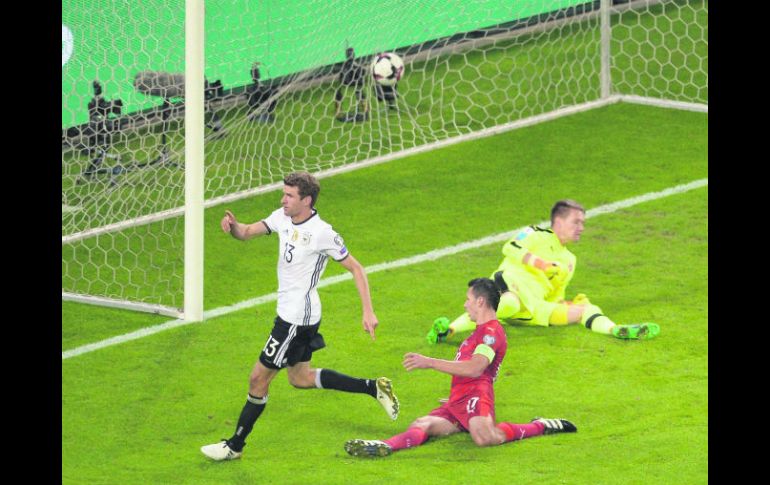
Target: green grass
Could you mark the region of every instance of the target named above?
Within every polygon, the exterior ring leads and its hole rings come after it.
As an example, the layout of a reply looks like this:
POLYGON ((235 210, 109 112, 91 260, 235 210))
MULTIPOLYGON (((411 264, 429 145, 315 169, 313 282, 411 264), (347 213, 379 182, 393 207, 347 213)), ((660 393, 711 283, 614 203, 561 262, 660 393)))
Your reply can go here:
MULTIPOLYGON (((62 483, 97 484, 400 483, 486 483, 695 484, 708 482, 708 189, 703 188, 589 219, 582 240, 573 247, 579 265, 567 296, 583 291, 616 322, 657 321, 663 329, 659 338, 647 342, 621 341, 579 328, 506 328, 510 347, 496 386, 498 419, 522 422, 537 416, 569 418, 580 428, 577 434, 542 437, 491 448, 477 448, 465 433, 437 440, 379 461, 352 459, 341 449, 349 438, 386 438, 403 430, 413 419, 429 412, 448 391, 450 377, 430 371, 405 372, 401 366, 402 354, 412 350, 451 360, 455 346, 428 346, 423 337, 431 320, 440 314, 453 317, 461 312, 468 279, 490 273, 500 261, 499 243, 430 262, 369 275, 380 327, 374 344, 360 327, 360 306, 352 281, 320 289, 324 310, 323 332, 329 346, 314 357, 313 365, 363 377, 391 376, 402 403, 402 415, 395 423, 368 397, 328 391, 292 389, 282 374, 272 384, 268 407, 254 428, 242 461, 211 464, 199 453, 200 446, 231 435, 245 397, 248 375, 269 331, 274 311, 274 302, 62 361, 62 483)), ((707 115, 639 106, 617 105, 322 180, 318 211, 344 235, 351 252, 365 265, 388 261, 542 221, 554 200, 571 196, 588 208, 707 177, 707 115)), ((275 238, 263 238, 243 243, 222 234, 217 225, 223 206, 206 211, 206 309, 211 309, 275 291, 275 238)), ((65 303, 62 315, 63 350, 168 320, 160 317, 65 303)), ((245 221, 257 220, 278 205, 276 192, 227 205, 245 221)), ((326 277, 344 271, 331 263, 326 277)))

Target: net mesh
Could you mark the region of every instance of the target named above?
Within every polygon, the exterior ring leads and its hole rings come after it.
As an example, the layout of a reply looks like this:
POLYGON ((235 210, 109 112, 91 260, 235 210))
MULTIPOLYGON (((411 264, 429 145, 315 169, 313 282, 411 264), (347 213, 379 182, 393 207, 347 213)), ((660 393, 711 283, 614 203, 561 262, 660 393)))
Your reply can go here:
MULTIPOLYGON (((390 2, 284 1, 223 0, 206 5, 205 73, 207 82, 205 148, 205 197, 209 200, 276 183, 293 170, 316 172, 357 162, 600 99, 601 44, 599 1, 541 0, 532 2, 395 0, 390 2), (380 89, 369 69, 374 55, 392 51, 404 60, 405 70, 393 93, 380 89), (360 83, 342 83, 343 77, 358 72, 360 83)), ((184 165, 183 94, 175 85, 162 96, 135 88, 137 73, 148 72, 172 86, 184 69, 184 1, 150 0, 132 2, 67 0, 63 1, 62 160, 62 292, 142 302, 179 308, 182 304, 184 218, 172 217, 150 223, 131 223, 184 205, 184 165), (93 80, 101 83, 101 97, 95 95, 93 80)), ((615 2, 611 19, 611 92, 707 104, 707 1, 615 2)))

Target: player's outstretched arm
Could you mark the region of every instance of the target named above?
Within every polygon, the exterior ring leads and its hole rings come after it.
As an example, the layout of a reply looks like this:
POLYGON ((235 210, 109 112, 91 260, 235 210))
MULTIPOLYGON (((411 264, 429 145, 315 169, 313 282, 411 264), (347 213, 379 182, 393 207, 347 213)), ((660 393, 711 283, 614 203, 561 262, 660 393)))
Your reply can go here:
POLYGON ((224 232, 229 233, 235 238, 241 240, 246 240, 254 237, 263 235, 269 233, 267 226, 261 221, 250 224, 239 223, 232 212, 226 209, 225 214, 220 223, 221 227, 224 232))
POLYGON ((339 263, 352 273, 362 304, 363 314, 362 323, 364 330, 368 332, 373 340, 375 339, 375 330, 378 325, 378 321, 373 309, 367 276, 363 267, 351 254, 339 263))
POLYGON ((452 361, 432 358, 416 353, 407 353, 404 357, 403 366, 408 372, 417 369, 432 369, 455 376, 476 378, 481 375, 486 368, 491 362, 487 357, 481 354, 475 354, 470 360, 462 361, 452 361))

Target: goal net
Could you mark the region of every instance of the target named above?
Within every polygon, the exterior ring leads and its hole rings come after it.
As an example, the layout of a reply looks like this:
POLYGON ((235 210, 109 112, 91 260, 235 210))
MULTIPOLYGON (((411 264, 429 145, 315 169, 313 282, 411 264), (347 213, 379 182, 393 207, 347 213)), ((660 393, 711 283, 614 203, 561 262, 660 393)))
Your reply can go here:
MULTIPOLYGON (((205 5, 205 206, 210 206, 276 188, 286 173, 303 169, 322 176, 383 161, 457 140, 486 134, 617 101, 629 101, 708 111, 707 1, 614 1, 540 0, 522 1, 404 0, 357 2, 338 0, 221 0, 205 5), (370 67, 379 53, 394 53, 404 61, 403 73, 394 88, 376 82, 370 67)), ((185 4, 184 0, 62 0, 62 298, 183 316, 185 167, 184 136, 185 4)))

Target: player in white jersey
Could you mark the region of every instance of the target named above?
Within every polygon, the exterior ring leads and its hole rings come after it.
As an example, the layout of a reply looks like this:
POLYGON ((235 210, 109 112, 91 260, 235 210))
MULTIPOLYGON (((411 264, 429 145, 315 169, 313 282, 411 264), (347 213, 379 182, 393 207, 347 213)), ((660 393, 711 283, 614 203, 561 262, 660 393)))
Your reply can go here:
MULTIPOLYGON (((319 321, 321 316, 321 303, 316 289, 320 276, 326 267, 329 257, 341 263, 346 260, 352 262, 342 239, 314 210, 307 220, 295 224, 290 217, 286 216, 282 208, 275 211, 263 221, 269 233, 276 233, 279 238, 279 249, 277 269, 279 286, 278 293, 277 313, 283 320, 298 325, 308 325, 319 321)), ((365 315, 365 325, 369 322, 376 322, 372 314, 365 315)))
POLYGON ((398 418, 399 402, 392 391, 391 381, 384 377, 369 379, 354 378, 328 369, 314 369, 310 367, 312 353, 324 347, 326 342, 318 331, 321 319, 321 304, 317 291, 317 285, 330 257, 352 273, 363 307, 363 327, 374 341, 378 320, 373 310, 366 273, 363 267, 348 251, 341 236, 334 231, 330 225, 321 219, 314 207, 320 188, 317 180, 308 172, 296 172, 285 177, 281 207, 263 220, 249 224, 240 223, 230 211, 226 211, 221 223, 222 229, 237 239, 246 240, 259 236, 277 233, 279 238, 277 315, 273 329, 250 375, 248 396, 237 423, 235 432, 231 438, 200 448, 204 455, 217 461, 237 459, 241 456, 246 438, 264 409, 267 401, 269 384, 281 368, 286 368, 289 381, 296 388, 323 388, 371 395, 383 406, 392 420, 398 418))

